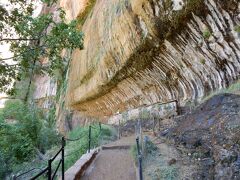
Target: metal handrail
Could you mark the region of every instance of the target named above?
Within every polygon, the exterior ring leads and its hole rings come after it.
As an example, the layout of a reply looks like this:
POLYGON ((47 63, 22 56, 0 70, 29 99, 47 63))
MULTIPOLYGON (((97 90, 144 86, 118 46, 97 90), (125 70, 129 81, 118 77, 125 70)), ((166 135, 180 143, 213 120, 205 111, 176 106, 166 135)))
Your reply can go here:
MULTIPOLYGON (((46 167, 37 174, 29 179, 34 180, 47 173, 48 177, 48 180, 53 180, 61 164, 62 166, 62 180, 64 180, 64 152, 65 140, 63 136, 62 139, 62 146, 59 150, 53 157, 48 160, 48 166, 46 167), (62 154, 61 159, 57 166, 56 171, 55 169, 54 173, 52 177, 52 163, 61 152, 62 154)), ((15 180, 19 177, 32 171, 33 169, 31 170, 26 172, 21 174, 22 175, 14 176, 13 175, 13 180, 15 180)))
POLYGON ((29 170, 18 175, 17 176, 13 176, 13 179, 15 179, 29 173, 36 169, 41 169, 39 168, 33 168, 29 170))
POLYGON ((88 136, 84 133, 83 137, 81 134, 78 138, 72 139, 65 137, 64 137, 66 141, 77 141, 81 139, 86 136, 88 136))
POLYGON ((62 152, 63 147, 61 147, 57 153, 51 158, 51 161, 55 160, 58 155, 62 152))
POLYGON ((45 168, 39 173, 30 179, 31 180, 35 180, 36 179, 48 171, 48 167, 45 168))
POLYGON ((136 140, 137 147, 138 159, 138 164, 139 176, 139 180, 143 180, 142 164, 142 153, 140 149, 139 142, 139 137, 137 137, 136 140))
POLYGON ((90 153, 91 145, 91 130, 92 126, 90 124, 89 129, 88 144, 89 142, 88 147, 88 153, 90 153))
POLYGON ((62 162, 62 159, 61 159, 58 164, 56 170, 55 168, 55 172, 53 174, 52 178, 53 180, 62 162))
MULTIPOLYGON (((66 144, 66 140, 71 141, 75 141, 79 140, 87 135, 74 139, 71 139, 63 137, 62 138, 62 145, 61 147, 53 157, 48 160, 48 166, 43 169, 37 174, 29 179, 34 180, 45 174, 47 174, 48 178, 48 180, 53 180, 57 173, 57 172, 61 165, 62 165, 61 176, 62 174, 62 180, 64 180, 64 157, 65 157, 69 155, 64 156, 64 148, 66 144), (55 170, 53 174, 52 173, 52 163, 61 152, 61 158, 58 164, 57 163, 57 167, 55 170)), ((89 126, 88 139, 88 152, 90 152, 92 139, 91 135, 92 131, 91 128, 98 129, 96 128, 91 125, 89 126)), ((13 176, 13 180, 15 180, 19 177, 23 175, 27 174, 37 168, 34 168, 17 176, 13 176)), ((98 137, 99 138, 101 134, 101 123, 99 123, 99 129, 100 131, 98 137)), ((70 156, 72 154, 71 152, 70 156)))

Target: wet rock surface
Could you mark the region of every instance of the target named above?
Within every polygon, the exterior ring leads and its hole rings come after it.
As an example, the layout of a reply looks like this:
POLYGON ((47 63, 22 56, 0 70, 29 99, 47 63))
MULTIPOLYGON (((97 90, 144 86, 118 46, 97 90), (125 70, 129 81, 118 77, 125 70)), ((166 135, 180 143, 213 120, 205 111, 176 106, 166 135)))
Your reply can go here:
POLYGON ((170 139, 174 139, 175 145, 177 147, 183 147, 185 151, 182 153, 187 153, 192 158, 199 162, 201 167, 197 174, 200 179, 217 179, 221 180, 240 179, 240 107, 240 96, 235 94, 221 94, 213 97, 192 111, 193 112, 176 119, 176 127, 169 129, 167 134, 165 129, 160 132, 159 136, 164 135, 170 139))

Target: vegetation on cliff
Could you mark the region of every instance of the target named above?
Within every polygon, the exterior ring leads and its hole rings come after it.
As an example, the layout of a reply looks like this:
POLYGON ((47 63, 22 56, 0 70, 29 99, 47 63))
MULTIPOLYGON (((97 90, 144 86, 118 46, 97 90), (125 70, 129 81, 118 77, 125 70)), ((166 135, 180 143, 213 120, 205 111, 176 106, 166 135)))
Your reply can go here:
MULTIPOLYGON (((65 23, 65 13, 60 7, 53 12, 42 13, 36 17, 34 17, 34 1, 20 1, 12 0, 0 5, 0 41, 1 45, 8 44, 10 45, 10 50, 13 54, 13 57, 1 57, 0 62, 0 74, 1 78, 0 83, 0 90, 14 95, 14 89, 9 85, 17 80, 20 80, 26 76, 30 77, 29 86, 31 85, 32 77, 34 73, 48 73, 53 76, 55 70, 61 70, 65 62, 61 52, 65 49, 83 48, 83 34, 77 28, 77 22, 75 19, 69 23, 65 23), (8 63, 10 59, 13 62, 8 63)), ((43 5, 48 8, 52 8, 56 7, 55 0, 44 0, 43 2, 48 3, 43 5)), ((26 96, 27 99, 28 92, 26 96)))

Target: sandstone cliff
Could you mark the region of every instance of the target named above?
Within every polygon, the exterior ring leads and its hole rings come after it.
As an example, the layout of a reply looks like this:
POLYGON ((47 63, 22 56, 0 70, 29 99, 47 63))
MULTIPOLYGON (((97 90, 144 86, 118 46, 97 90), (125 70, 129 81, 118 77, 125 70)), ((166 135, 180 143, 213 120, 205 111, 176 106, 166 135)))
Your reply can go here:
MULTIPOLYGON (((47 115, 51 108, 51 113, 55 113, 56 118, 57 120, 56 124, 57 128, 60 132, 64 133, 70 129, 79 125, 84 125, 90 123, 92 119, 81 115, 81 112, 75 111, 69 111, 65 104, 65 91, 68 79, 66 75, 60 70, 56 70, 51 77, 46 74, 35 74, 33 79, 34 87, 34 91, 32 97, 34 101, 40 108, 45 110, 47 115)), ((57 10, 60 7, 64 8, 66 15, 66 20, 70 22, 72 20, 77 18, 79 14, 85 13, 85 9, 89 6, 89 2, 86 0, 77 1, 71 0, 60 0, 58 4, 54 4, 53 6, 49 7, 45 5, 42 6, 41 14, 45 14, 52 13, 55 21, 59 21, 59 14, 57 10)), ((66 67, 63 67, 63 69, 67 69, 69 59, 71 51, 67 50, 62 51, 62 56, 64 56, 66 62, 64 63, 66 67)), ((48 63, 48 59, 41 59, 41 63, 46 64, 48 63)))
MULTIPOLYGON (((97 0, 95 5, 84 24, 82 29, 85 34, 83 51, 75 50, 72 55, 73 59, 71 64, 67 100, 69 106, 90 116, 101 117, 110 116, 119 111, 120 112, 144 105, 176 99, 182 104, 188 101, 199 99, 213 90, 227 86, 238 78, 240 70, 240 42, 238 29, 240 21, 240 0, 108 0, 97 0)), ((74 9, 74 17, 79 15, 74 9)))

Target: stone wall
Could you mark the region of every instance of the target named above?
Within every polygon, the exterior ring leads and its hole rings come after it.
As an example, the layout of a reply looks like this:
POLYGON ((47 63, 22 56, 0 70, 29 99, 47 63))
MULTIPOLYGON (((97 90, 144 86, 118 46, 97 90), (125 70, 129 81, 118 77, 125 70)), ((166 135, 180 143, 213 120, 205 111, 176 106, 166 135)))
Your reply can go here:
POLYGON ((236 0, 147 0, 109 0, 106 4, 106 0, 98 0, 83 26, 84 38, 84 51, 75 50, 72 56, 73 58, 70 71, 67 104, 73 109, 80 111, 87 116, 93 116, 101 118, 141 106, 177 99, 182 104, 188 101, 197 100, 212 91, 229 85, 239 77, 240 67, 240 44, 239 33, 236 29, 240 24, 240 2, 236 0))

